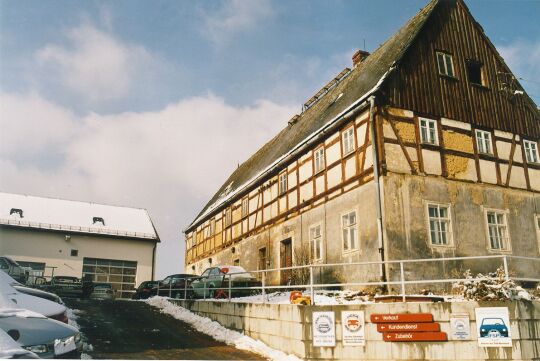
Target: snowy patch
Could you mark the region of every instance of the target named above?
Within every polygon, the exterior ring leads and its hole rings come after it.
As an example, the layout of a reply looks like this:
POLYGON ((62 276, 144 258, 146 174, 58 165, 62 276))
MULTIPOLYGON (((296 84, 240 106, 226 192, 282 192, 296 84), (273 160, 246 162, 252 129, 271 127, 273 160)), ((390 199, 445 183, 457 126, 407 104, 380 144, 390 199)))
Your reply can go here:
MULTIPOLYGON (((84 312, 80 310, 67 308, 66 312, 68 319, 68 324, 71 326, 76 327, 80 332, 80 327, 76 321, 81 313, 83 313, 84 312)), ((92 357, 88 354, 85 352, 91 352, 93 351, 93 347, 91 344, 87 343, 83 333, 81 331, 81 335, 83 336, 83 344, 81 356, 81 359, 92 359, 92 357)))
MULTIPOLYGON (((373 297, 362 292, 349 290, 345 290, 341 291, 317 291, 315 295, 315 305, 337 305, 358 304, 373 303, 373 297)), ((272 304, 290 304, 290 292, 275 292, 266 294, 266 298, 265 303, 272 304)), ((232 298, 230 302, 243 303, 263 303, 263 298, 262 293, 258 295, 232 298)), ((219 302, 229 302, 229 299, 208 299, 208 301, 219 302)), ((310 296, 309 292, 304 292, 303 295, 310 296)))
POLYGON ((199 316, 179 306, 173 304, 163 297, 154 297, 144 301, 150 305, 159 308, 162 312, 170 315, 177 319, 189 324, 198 331, 208 335, 212 337, 216 340, 234 346, 239 349, 249 351, 263 356, 275 361, 296 361, 300 359, 293 355, 288 355, 278 350, 273 349, 262 342, 251 338, 236 331, 230 330, 222 326, 217 322, 205 317, 199 316))

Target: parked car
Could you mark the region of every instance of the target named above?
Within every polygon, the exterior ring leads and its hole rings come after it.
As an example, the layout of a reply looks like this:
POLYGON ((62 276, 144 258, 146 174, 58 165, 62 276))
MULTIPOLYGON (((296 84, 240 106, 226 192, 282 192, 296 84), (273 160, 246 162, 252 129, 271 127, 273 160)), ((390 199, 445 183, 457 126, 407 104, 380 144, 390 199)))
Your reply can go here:
POLYGON ((488 338, 494 337, 492 338, 503 337, 508 337, 508 328, 502 318, 483 318, 480 328, 480 338, 488 338))
POLYGON ((153 287, 156 287, 159 282, 160 281, 144 281, 139 285, 132 297, 132 299, 146 299, 150 297, 151 297, 151 292, 153 287))
POLYGON ((81 298, 83 295, 83 286, 81 281, 79 278, 70 276, 54 276, 48 284, 44 286, 44 290, 54 293, 61 297, 74 298, 81 298))
POLYGON ((105 283, 94 283, 93 290, 89 297, 91 299, 110 300, 114 300, 115 298, 115 292, 116 292, 113 288, 111 284, 105 283))
POLYGON ((185 294, 188 298, 192 298, 192 291, 190 286, 194 279, 198 278, 198 275, 186 274, 176 274, 168 276, 151 289, 151 296, 156 296, 156 295, 175 298, 183 298, 185 294))
POLYGON ((229 290, 229 278, 232 290, 231 297, 248 296, 259 292, 259 290, 247 287, 260 287, 262 283, 240 266, 220 266, 206 269, 198 279, 194 280, 191 284, 195 297, 227 298, 229 290), (246 289, 233 289, 236 288, 245 288, 246 289))
POLYGON ((30 287, 25 286, 21 284, 4 272, 0 271, 0 282, 5 282, 9 284, 18 291, 22 293, 46 299, 63 305, 61 298, 55 294, 38 289, 30 287))
POLYGON ((4 330, 0 329, 0 359, 37 359, 38 357, 37 355, 27 350, 22 348, 12 337, 7 334, 4 330))
MULTIPOLYGON (((68 322, 67 309, 64 305, 42 298, 20 292, 9 283, 9 278, 2 276, 0 279, 0 296, 4 297, 12 303, 15 307, 29 310, 53 319, 66 323, 68 322)), ((0 273, 4 273, 0 271, 0 273)))
POLYGON ((14 303, 6 296, 0 294, 0 329, 6 333, 24 349, 37 355, 41 358, 51 358, 55 357, 72 358, 80 358, 80 352, 82 348, 82 340, 79 331, 74 327, 52 319, 31 311, 16 308, 18 305, 14 303))
POLYGON ((4 256, 0 256, 0 269, 9 275, 13 278, 18 282, 22 284, 26 284, 30 273, 26 270, 15 261, 9 257, 4 256))

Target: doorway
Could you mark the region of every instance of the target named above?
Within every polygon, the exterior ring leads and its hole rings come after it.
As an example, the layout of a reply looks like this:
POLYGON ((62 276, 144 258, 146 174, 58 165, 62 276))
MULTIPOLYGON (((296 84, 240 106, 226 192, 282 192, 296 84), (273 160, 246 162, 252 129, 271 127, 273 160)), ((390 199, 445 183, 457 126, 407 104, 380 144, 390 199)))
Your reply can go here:
MULTIPOLYGON (((288 267, 292 267, 292 238, 284 239, 280 244, 280 268, 288 267)), ((280 272, 281 278, 280 276, 281 285, 285 285, 289 284, 291 278, 292 270, 283 270, 280 272)))

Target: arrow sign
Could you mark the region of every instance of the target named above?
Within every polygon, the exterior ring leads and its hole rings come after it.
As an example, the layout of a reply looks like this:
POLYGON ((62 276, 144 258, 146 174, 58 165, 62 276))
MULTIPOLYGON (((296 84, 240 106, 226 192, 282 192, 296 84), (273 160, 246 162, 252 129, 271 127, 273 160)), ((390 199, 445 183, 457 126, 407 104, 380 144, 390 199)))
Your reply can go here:
POLYGON ((388 333, 384 332, 383 337, 384 341, 391 342, 400 342, 423 341, 447 341, 447 334, 443 332, 392 332, 388 333))
POLYGON ((380 332, 436 332, 440 331, 440 325, 437 323, 390 323, 386 324, 377 324, 377 331, 380 332))
POLYGON ((373 314, 369 317, 372 323, 416 323, 433 322, 433 315, 426 313, 418 313, 414 314, 413 313, 409 314, 373 314))

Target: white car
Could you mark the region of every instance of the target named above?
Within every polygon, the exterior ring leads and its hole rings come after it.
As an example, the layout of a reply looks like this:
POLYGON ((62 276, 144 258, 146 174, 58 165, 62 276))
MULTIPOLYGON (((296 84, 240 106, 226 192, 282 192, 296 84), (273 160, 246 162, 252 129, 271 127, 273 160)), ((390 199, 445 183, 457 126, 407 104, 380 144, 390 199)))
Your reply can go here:
MULTIPOLYGON (((35 312, 18 308, 16 304, 7 296, 0 294, 0 329, 6 334, 22 348, 35 354, 42 358, 66 357, 67 358, 79 358, 82 347, 82 341, 81 336, 77 328, 49 318, 35 312)), ((9 342, 10 348, 13 344, 9 342)), ((7 344, 10 340, 5 340, 7 344)))
POLYGON ((66 323, 68 322, 67 313, 67 309, 65 306, 49 300, 19 292, 9 283, 9 276, 4 273, 5 272, 0 271, 0 296, 3 296, 15 304, 15 307, 32 311, 50 318, 66 323))
POLYGON ((37 355, 23 348, 7 334, 4 330, 0 329, 0 359, 37 359, 38 357, 37 355))

